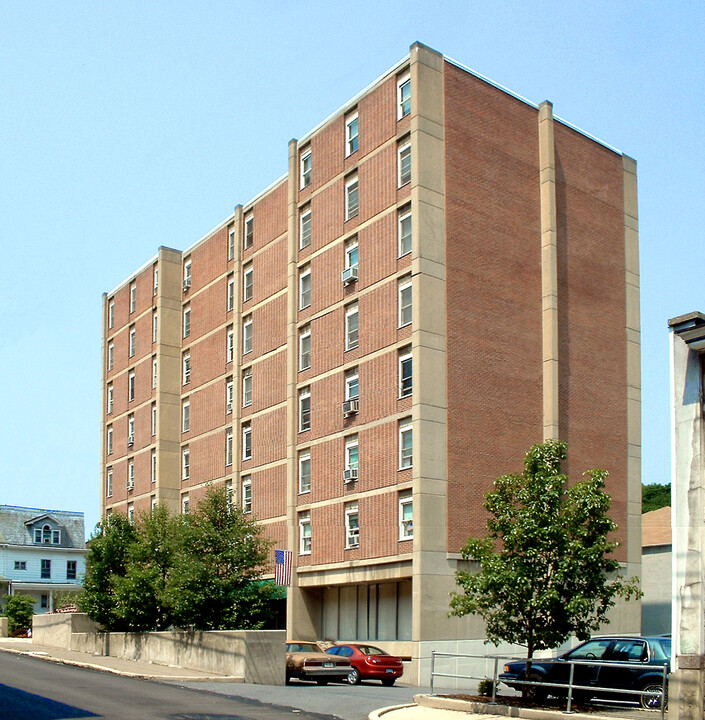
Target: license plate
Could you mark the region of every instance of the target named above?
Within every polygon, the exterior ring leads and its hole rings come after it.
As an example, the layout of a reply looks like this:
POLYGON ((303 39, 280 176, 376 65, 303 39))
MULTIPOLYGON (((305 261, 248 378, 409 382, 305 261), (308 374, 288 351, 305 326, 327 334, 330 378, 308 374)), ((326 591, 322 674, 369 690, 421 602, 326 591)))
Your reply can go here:
POLYGON ((386 673, 390 673, 390 674, 394 672, 393 669, 389 668, 387 668, 386 671, 386 673))
POLYGON ((330 668, 335 667, 335 666, 334 662, 324 662, 323 665, 323 667, 330 668))

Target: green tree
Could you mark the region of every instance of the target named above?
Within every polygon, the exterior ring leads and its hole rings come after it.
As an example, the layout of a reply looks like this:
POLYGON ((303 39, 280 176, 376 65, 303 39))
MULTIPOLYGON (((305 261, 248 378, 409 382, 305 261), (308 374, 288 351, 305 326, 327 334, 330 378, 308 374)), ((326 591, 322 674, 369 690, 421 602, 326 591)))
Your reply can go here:
POLYGON ((462 552, 463 557, 478 564, 478 571, 458 571, 456 580, 461 590, 451 595, 451 615, 479 614, 485 621, 487 639, 496 645, 503 641, 526 645, 528 658, 538 650, 555 648, 573 635, 584 641, 607 620, 606 614, 618 598, 631 599, 640 597, 637 579, 626 580, 619 573, 619 563, 610 556, 618 545, 607 537, 617 528, 609 517, 610 497, 604 490, 606 470, 593 470, 585 473, 586 479, 568 487, 568 479, 561 471, 561 462, 567 458, 565 443, 553 440, 533 447, 526 455, 523 473, 502 476, 494 482, 494 490, 486 495, 484 506, 489 513, 486 538, 469 538, 462 552))
POLYGON ((652 484, 642 485, 642 513, 644 513, 659 509, 663 507, 669 507, 671 504, 671 484, 662 484, 654 483, 652 484))
POLYGON ((13 635, 19 633, 24 633, 32 627, 32 620, 34 612, 34 598, 28 595, 20 594, 5 596, 5 602, 4 613, 8 619, 8 634, 13 635))

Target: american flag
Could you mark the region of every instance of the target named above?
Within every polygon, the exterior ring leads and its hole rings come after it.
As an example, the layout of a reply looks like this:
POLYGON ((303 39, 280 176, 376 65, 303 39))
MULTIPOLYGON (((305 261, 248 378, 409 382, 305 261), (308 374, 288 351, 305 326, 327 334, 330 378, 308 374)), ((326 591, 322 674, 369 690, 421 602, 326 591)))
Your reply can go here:
POLYGON ((292 555, 292 552, 284 550, 276 549, 275 552, 275 584, 283 586, 291 586, 292 555))

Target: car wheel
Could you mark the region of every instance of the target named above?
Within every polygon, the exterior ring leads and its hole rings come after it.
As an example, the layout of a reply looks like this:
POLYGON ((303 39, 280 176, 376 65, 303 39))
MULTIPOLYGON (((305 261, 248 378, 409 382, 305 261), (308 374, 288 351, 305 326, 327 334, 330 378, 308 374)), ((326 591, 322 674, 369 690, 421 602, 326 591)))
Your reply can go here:
POLYGON ((361 681, 360 671, 353 667, 347 677, 349 684, 354 685, 358 685, 361 681))
POLYGON ((316 678, 316 683, 319 685, 327 685, 329 681, 329 678, 316 678))
POLYGON ((394 685, 396 678, 391 677, 393 678, 385 678, 381 680, 383 686, 388 687, 390 687, 394 685))
MULTIPOLYGON (((548 695, 548 689, 543 687, 533 686, 525 686, 523 686, 526 698, 535 701, 542 701, 546 699, 548 695)), ((529 682, 542 682, 543 679, 541 675, 537 673, 531 673, 528 678, 529 682)))
MULTIPOLYGON (((640 704, 643 709, 656 710, 661 709, 662 695, 662 684, 654 681, 649 681, 642 685, 640 689, 643 694, 640 697, 640 704)), ((668 699, 666 695, 665 705, 667 706, 668 699)))

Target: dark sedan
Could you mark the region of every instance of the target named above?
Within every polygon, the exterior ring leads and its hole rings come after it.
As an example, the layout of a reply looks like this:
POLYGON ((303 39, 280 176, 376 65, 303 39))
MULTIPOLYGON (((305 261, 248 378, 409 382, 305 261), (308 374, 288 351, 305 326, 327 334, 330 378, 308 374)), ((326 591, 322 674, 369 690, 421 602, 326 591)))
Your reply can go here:
POLYGON ((359 684, 362 679, 379 679, 384 686, 392 686, 398 677, 403 674, 402 661, 400 657, 390 655, 378 647, 356 643, 354 644, 337 645, 327 649, 326 653, 349 659, 352 668, 348 676, 349 684, 359 684))
MULTIPOLYGON (((520 691, 523 687, 515 680, 567 684, 569 680, 571 661, 575 661, 573 684, 583 686, 573 692, 575 700, 586 701, 594 697, 619 697, 621 690, 642 691, 642 695, 626 695, 621 692, 622 698, 637 701, 646 709, 661 708, 663 672, 664 665, 668 670, 671 653, 671 639, 664 637, 602 637, 592 639, 553 660, 536 660, 531 662, 530 675, 526 677, 527 661, 515 661, 505 664, 503 673, 498 676, 500 681, 520 691), (606 664, 590 665, 589 660, 596 660, 606 664)), ((542 699, 549 695, 566 697, 567 689, 552 687, 528 686, 528 695, 536 699, 542 699)))

